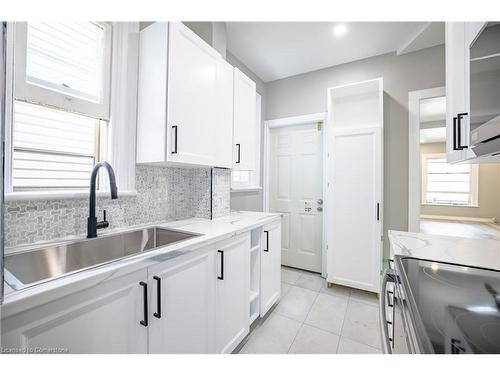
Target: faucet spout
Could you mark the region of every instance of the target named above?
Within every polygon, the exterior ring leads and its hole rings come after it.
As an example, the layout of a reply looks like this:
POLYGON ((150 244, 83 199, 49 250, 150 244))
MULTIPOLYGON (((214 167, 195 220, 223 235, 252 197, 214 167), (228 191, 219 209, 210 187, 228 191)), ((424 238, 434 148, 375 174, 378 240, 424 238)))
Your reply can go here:
POLYGON ((97 219, 95 211, 96 209, 96 182, 98 170, 103 167, 107 170, 110 184, 111 199, 117 199, 118 197, 116 182, 114 171, 110 164, 105 161, 101 161, 95 165, 92 171, 90 179, 89 213, 89 216, 87 222, 87 238, 93 238, 97 237, 97 229, 109 227, 109 223, 105 219, 101 222, 97 222, 97 219))

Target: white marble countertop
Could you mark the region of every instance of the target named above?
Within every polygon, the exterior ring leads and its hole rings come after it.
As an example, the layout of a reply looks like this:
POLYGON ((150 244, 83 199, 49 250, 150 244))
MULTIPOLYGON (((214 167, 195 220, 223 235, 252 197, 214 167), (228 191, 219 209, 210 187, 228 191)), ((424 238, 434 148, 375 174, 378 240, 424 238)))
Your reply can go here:
MULTIPOLYGON (((113 274, 113 277, 168 260, 181 257, 185 253, 192 252, 218 241, 227 239, 276 220, 282 214, 258 212, 232 211, 229 215, 212 220, 196 218, 156 224, 161 227, 197 233, 201 235, 178 243, 174 243, 154 250, 137 254, 123 259, 100 265, 78 272, 74 273, 24 289, 16 291, 5 284, 5 293, 2 312, 9 315, 13 314, 31 306, 37 305, 82 289, 94 286, 106 280, 113 274)), ((151 224, 134 227, 141 228, 151 226, 151 224)), ((43 244, 36 244, 30 247, 39 247, 43 244)), ((121 231, 128 230, 135 228, 124 228, 121 231)), ((111 232, 121 232, 118 229, 111 232)))
POLYGON ((500 241, 491 239, 475 239, 443 235, 437 235, 407 232, 390 230, 389 233, 391 260, 396 255, 403 255, 428 260, 446 262, 458 264, 466 266, 472 266, 500 270, 500 241))

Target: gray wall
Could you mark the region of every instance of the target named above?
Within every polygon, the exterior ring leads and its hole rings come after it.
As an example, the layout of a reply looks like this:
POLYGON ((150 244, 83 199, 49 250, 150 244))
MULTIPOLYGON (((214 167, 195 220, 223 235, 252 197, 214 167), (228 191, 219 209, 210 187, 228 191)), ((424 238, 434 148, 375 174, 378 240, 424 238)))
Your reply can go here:
MULTIPOLYGON (((399 56, 393 53, 370 58, 266 83, 266 119, 272 119, 327 111, 327 88, 348 83, 382 77, 384 81, 384 234, 388 229, 407 230, 408 198, 408 91, 445 86, 445 65, 444 46, 439 46, 399 56)), ((385 254, 388 254, 388 240, 384 241, 385 254)))
MULTIPOLYGON (((263 198, 262 191, 257 191, 253 192, 231 192, 231 210, 263 211, 263 198)), ((231 64, 239 69, 256 83, 256 91, 261 95, 262 104, 261 111, 262 115, 261 122, 261 127, 263 127, 263 122, 266 117, 266 107, 267 99, 266 84, 239 60, 228 51, 227 50, 226 60, 231 64)), ((261 186, 262 184, 263 159, 261 156, 261 186)), ((263 155, 263 142, 261 142, 260 154, 263 155)))

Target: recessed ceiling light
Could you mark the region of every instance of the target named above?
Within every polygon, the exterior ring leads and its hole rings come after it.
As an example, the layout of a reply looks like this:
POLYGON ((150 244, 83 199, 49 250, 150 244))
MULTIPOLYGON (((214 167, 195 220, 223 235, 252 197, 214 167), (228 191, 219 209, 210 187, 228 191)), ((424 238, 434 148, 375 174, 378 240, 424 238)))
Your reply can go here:
POLYGON ((345 35, 347 31, 347 26, 344 24, 338 24, 333 27, 332 31, 335 37, 339 38, 345 35))

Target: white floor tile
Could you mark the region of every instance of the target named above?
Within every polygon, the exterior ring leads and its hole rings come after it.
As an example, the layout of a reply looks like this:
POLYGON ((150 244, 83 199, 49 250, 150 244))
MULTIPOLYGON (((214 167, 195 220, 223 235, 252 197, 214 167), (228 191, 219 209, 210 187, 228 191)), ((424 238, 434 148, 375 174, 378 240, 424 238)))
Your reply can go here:
POLYGON ((320 276, 306 274, 302 274, 296 282, 295 285, 299 287, 305 288, 316 292, 319 292, 325 282, 325 280, 320 276))
POLYGON ((276 313, 284 315, 300 322, 304 321, 312 305, 318 294, 318 293, 302 288, 292 286, 289 291, 282 299, 276 309, 276 313))
POLYGON ((290 349, 289 353, 294 354, 335 354, 338 346, 339 336, 304 324, 299 331, 290 349))
POLYGON ((322 288, 320 291, 321 293, 336 296, 347 298, 349 297, 351 292, 351 288, 339 285, 333 284, 331 288, 327 288, 327 282, 323 283, 322 288))
POLYGON ((341 337, 339 342, 337 354, 381 354, 381 351, 367 345, 362 344, 344 337, 341 337))
POLYGON ((380 340, 379 324, 378 309, 375 305, 360 302, 350 299, 348 305, 347 310, 342 329, 341 336, 345 337, 376 348, 380 348, 381 345, 380 340))
POLYGON ((357 289, 351 289, 350 299, 359 302, 371 304, 377 306, 378 306, 378 299, 377 294, 357 289))
POLYGON ((291 345, 301 326, 301 323, 275 313, 273 313, 264 323, 263 325, 257 328, 252 333, 248 341, 239 353, 246 354, 282 354, 287 353, 291 345))
POLYGON ((346 313, 348 303, 348 299, 341 297, 323 294, 319 294, 314 303, 305 321, 306 324, 337 334, 340 334, 346 313))
POLYGON ((294 285, 299 279, 302 274, 298 271, 286 268, 282 268, 281 271, 281 281, 288 284, 294 285))
POLYGON ((286 294, 290 291, 292 285, 281 282, 281 299, 283 299, 286 294))

